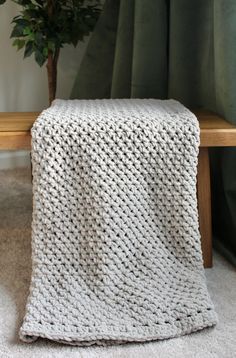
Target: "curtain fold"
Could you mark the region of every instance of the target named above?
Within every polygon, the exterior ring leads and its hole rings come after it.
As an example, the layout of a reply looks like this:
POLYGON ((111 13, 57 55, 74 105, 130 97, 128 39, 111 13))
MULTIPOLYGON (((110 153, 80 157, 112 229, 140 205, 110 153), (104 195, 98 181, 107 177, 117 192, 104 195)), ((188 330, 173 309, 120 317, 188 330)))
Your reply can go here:
MULTIPOLYGON (((193 108, 199 107, 212 110, 222 115, 231 122, 236 123, 236 0, 107 0, 95 30, 91 37, 87 51, 82 62, 72 91, 71 98, 122 98, 128 97, 151 98, 175 98, 187 106, 193 108)), ((219 247, 224 247, 224 252, 236 254, 236 149, 232 148, 212 150, 211 156, 213 199, 213 225, 215 237, 220 238, 219 247)))
POLYGON ((154 97, 163 99, 166 98, 167 92, 168 75, 167 72, 168 67, 167 50, 168 46, 167 29, 167 1, 163 0, 146 0, 144 7, 143 0, 136 0, 134 10, 134 25, 133 48, 133 63, 132 74, 131 97, 144 97, 149 98, 154 97))
POLYGON ((131 97, 132 68, 133 60, 133 54, 134 18, 134 8, 135 0, 126 1, 128 0, 121 0, 120 5, 118 26, 114 60, 113 67, 113 71, 111 93, 108 94, 108 97, 112 97, 117 98, 124 97, 128 98, 131 97))
POLYGON ((109 98, 111 93, 112 82, 114 63, 116 43, 119 11, 120 5, 120 0, 107 0, 103 8, 103 11, 97 24, 94 32, 89 43, 79 71, 71 94, 71 98, 89 98, 93 99, 98 98, 109 98))
POLYGON ((183 0, 171 1, 170 12, 170 34, 169 45, 170 49, 169 56, 169 91, 168 95, 177 98, 190 107, 206 107, 211 110, 216 107, 215 94, 214 67, 214 54, 213 33, 214 29, 213 18, 213 1, 205 0, 193 0, 189 1, 183 0))

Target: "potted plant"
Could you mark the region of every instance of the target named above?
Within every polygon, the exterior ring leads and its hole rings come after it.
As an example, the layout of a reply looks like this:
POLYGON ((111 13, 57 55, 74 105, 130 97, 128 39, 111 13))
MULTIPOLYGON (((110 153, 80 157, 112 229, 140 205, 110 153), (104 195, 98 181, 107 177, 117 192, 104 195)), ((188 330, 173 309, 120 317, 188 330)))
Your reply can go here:
MULTIPOLYGON (((57 86, 57 68, 60 50, 65 44, 71 44, 75 46, 87 36, 93 30, 101 10, 100 4, 100 0, 11 0, 21 6, 21 10, 20 15, 14 17, 13 21, 14 27, 10 37, 15 38, 13 44, 19 50, 24 48, 24 58, 34 54, 35 59, 39 66, 43 66, 47 62, 48 85, 49 91, 49 104, 55 99, 57 86)), ((7 0, 0 0, 1 4, 7 0)))

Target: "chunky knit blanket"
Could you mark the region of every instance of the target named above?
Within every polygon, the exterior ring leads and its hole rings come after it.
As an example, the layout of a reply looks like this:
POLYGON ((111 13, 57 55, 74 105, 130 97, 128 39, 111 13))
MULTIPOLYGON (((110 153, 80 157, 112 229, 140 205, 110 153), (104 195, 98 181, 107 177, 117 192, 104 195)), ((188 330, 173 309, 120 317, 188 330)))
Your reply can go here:
POLYGON ((33 193, 34 197, 32 233, 33 267, 31 286, 24 321, 20 331, 20 338, 29 343, 41 337, 76 345, 105 344, 162 339, 179 336, 216 324, 217 318, 206 285, 201 254, 196 195, 196 180, 199 139, 199 129, 197 120, 193 114, 175 100, 134 99, 130 100, 78 100, 70 101, 56 100, 51 107, 40 115, 33 127, 32 134, 33 193))

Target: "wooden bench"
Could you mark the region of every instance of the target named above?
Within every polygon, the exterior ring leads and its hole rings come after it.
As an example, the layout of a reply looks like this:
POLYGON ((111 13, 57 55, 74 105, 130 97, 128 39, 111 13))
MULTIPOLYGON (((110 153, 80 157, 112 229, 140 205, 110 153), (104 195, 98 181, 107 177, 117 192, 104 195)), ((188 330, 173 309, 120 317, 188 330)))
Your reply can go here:
MULTIPOLYGON (((206 111, 194 111, 200 123, 200 145, 198 171, 198 182, 197 186, 198 198, 199 224, 200 228, 204 265, 207 268, 212 266, 212 233, 211 210, 211 198, 210 175, 209 157, 208 150, 209 147, 217 147, 236 146, 236 127, 229 123, 219 116, 213 113, 206 111)), ((31 143, 30 130, 39 113, 37 112, 17 112, 11 113, 0 113, 0 150, 9 150, 30 149, 31 143)))

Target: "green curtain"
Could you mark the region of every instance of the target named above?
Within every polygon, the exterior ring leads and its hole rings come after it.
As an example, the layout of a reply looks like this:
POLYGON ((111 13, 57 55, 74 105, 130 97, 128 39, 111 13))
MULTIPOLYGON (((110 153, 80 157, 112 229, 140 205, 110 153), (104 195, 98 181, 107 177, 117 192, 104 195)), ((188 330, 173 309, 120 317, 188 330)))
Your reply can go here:
MULTIPOLYGON (((174 98, 191 108, 197 107, 210 109, 222 115, 230 121, 236 124, 236 0, 107 0, 104 5, 102 14, 91 38, 80 68, 70 98, 120 98, 124 97, 155 98, 174 98)), ((211 155, 212 167, 213 207, 213 227, 217 245, 222 250, 232 259, 236 252, 236 150, 232 148, 213 150, 211 155)))

